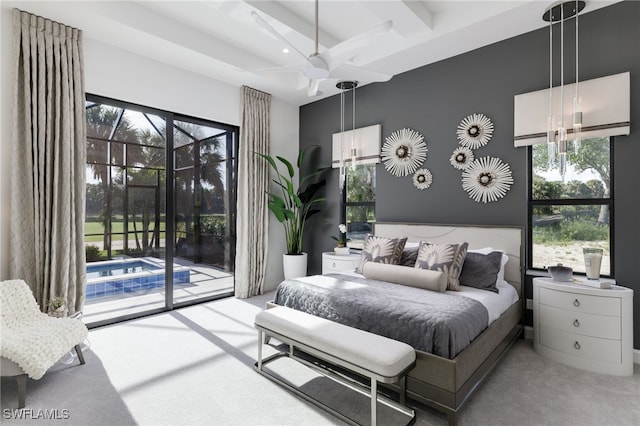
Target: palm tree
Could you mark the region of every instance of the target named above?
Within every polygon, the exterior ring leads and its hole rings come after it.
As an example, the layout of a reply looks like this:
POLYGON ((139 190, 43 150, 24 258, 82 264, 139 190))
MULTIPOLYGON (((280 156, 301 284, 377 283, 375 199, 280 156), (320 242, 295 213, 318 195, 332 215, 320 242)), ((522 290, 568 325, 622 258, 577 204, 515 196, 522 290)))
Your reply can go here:
POLYGON ((112 214, 109 195, 111 169, 110 164, 117 164, 117 159, 122 157, 122 145, 112 144, 109 150, 108 142, 114 139, 116 131, 127 139, 135 136, 135 130, 124 115, 123 109, 91 102, 87 102, 86 107, 87 129, 87 162, 93 173, 93 178, 100 182, 104 196, 102 202, 101 216, 103 227, 103 247, 111 254, 111 218, 112 214))
MULTIPOLYGON (((144 251, 159 242, 160 221, 159 206, 164 205, 164 191, 160 191, 166 179, 165 168, 166 124, 148 126, 137 122, 134 114, 140 114, 141 118, 153 122, 149 115, 97 103, 87 102, 87 161, 95 179, 101 182, 103 196, 101 214, 104 231, 104 246, 110 254, 111 221, 113 217, 113 200, 121 186, 124 190, 122 202, 126 207, 125 222, 132 221, 137 251, 144 251), (151 195, 145 188, 146 184, 156 187, 155 195, 151 195), (115 176, 113 169, 125 172, 115 176), (144 181, 142 188, 137 189, 136 184, 144 181), (151 232, 152 220, 156 224, 151 232), (132 199, 125 194, 134 194, 132 199), (112 185, 119 181, 120 185, 112 185), (142 229, 138 230, 139 222, 142 229)), ((208 137, 213 129, 188 122, 176 121, 174 125, 174 153, 176 173, 175 180, 175 204, 178 209, 186 207, 186 211, 176 213, 185 213, 185 231, 190 228, 199 233, 201 228, 200 219, 203 200, 210 210, 212 203, 211 197, 225 200, 225 178, 221 165, 225 164, 226 154, 223 150, 226 132, 208 137), (186 169, 186 173, 179 172, 180 167, 186 169)))

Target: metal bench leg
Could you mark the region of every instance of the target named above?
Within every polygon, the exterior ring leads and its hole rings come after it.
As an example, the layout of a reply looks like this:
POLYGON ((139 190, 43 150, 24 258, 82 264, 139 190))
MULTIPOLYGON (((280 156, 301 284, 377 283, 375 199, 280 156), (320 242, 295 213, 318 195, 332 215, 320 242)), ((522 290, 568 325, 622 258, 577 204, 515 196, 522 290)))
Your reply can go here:
POLYGON ((17 387, 18 391, 18 408, 23 408, 25 407, 26 399, 26 389, 27 375, 24 374, 16 376, 17 387))
POLYGON ((258 370, 262 370, 262 355, 263 345, 263 334, 262 330, 258 330, 258 362, 257 366, 258 370))
POLYGON ((74 346, 77 355, 80 362, 80 364, 85 364, 85 360, 80 346, 79 344, 74 346))
POLYGON ((371 378, 371 424, 372 426, 376 426, 377 422, 377 383, 376 379, 371 378))
POLYGON ((399 403, 402 405, 406 405, 406 375, 404 375, 400 380, 399 386, 400 385, 399 403))

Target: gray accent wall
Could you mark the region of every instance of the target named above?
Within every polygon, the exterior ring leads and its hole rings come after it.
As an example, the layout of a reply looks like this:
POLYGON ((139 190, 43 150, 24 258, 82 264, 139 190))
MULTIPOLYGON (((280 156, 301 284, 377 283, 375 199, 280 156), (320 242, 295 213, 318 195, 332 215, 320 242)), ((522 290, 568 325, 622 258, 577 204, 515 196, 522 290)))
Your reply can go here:
MULTIPOLYGON (((356 90, 356 127, 382 124, 382 141, 396 130, 408 127, 418 131, 426 138, 428 150, 424 166, 433 173, 433 185, 422 192, 414 187, 410 176, 399 178, 388 173, 382 164, 377 165, 376 216, 378 221, 398 221, 464 224, 527 225, 527 148, 513 148, 513 95, 549 87, 548 27, 395 76, 390 81, 362 86, 356 90), (476 156, 497 156, 510 165, 515 182, 505 197, 498 202, 485 204, 474 202, 461 187, 461 172, 450 166, 449 157, 457 146, 456 129, 462 119, 473 113, 483 113, 493 121, 495 128, 490 144, 473 151, 476 156)), ((618 283, 636 290, 634 302, 635 317, 634 324, 635 348, 640 348, 640 275, 638 268, 640 229, 640 131, 640 24, 640 2, 626 1, 580 16, 580 81, 628 71, 631 75, 631 136, 614 138, 615 256, 614 274, 618 283)), ((329 165, 331 161, 331 135, 340 131, 340 104, 339 95, 302 106, 300 110, 300 148, 317 143, 322 147, 317 157, 320 164, 329 165)), ((305 246, 309 256, 309 273, 321 273, 321 252, 333 250, 334 242, 329 235, 336 235, 339 219, 338 170, 331 170, 325 192, 328 200, 322 213, 310 220, 305 246)), ((565 35, 565 83, 572 83, 575 78, 571 35, 565 35)), ((554 86, 559 84, 559 70, 555 76, 554 86)), ((527 298, 532 293, 528 278, 527 298)), ((525 320, 531 326, 531 311, 525 320)), ((351 121, 347 118, 346 127, 350 129, 351 121)))

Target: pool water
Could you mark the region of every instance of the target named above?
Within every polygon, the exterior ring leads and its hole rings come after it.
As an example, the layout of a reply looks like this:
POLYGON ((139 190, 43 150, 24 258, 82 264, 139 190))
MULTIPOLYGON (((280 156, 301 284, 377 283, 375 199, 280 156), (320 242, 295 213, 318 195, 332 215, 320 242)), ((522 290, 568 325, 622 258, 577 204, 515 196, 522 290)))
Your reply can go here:
MULTIPOLYGON (((110 296, 114 296, 126 293, 146 292, 150 289, 165 288, 165 271, 163 267, 150 261, 142 259, 125 259, 87 263, 87 277, 86 296, 87 300, 110 296)), ((184 285, 190 283, 190 268, 174 264, 173 281, 174 285, 184 285)))
MULTIPOLYGON (((139 260, 132 262, 112 264, 105 264, 99 265, 93 264, 87 264, 87 273, 86 275, 88 280, 95 278, 98 278, 110 276, 117 276, 162 269, 159 266, 139 260)), ((99 264, 103 262, 95 262, 99 264)))

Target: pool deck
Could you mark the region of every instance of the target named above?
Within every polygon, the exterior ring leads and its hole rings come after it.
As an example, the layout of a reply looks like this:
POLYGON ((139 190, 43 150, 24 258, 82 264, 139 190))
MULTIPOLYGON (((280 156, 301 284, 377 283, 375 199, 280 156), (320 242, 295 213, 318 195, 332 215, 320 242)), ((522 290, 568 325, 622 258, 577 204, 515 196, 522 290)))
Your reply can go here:
MULTIPOLYGON (((86 300, 83 311, 83 321, 89 326, 93 323, 165 307, 165 289, 156 288, 86 300)), ((189 285, 174 285, 174 304, 188 302, 203 298, 208 298, 234 292, 234 278, 232 274, 207 265, 193 263, 183 259, 176 258, 173 263, 189 267, 191 271, 189 285)), ((164 268, 164 261, 154 258, 147 257, 143 259, 164 268)))

